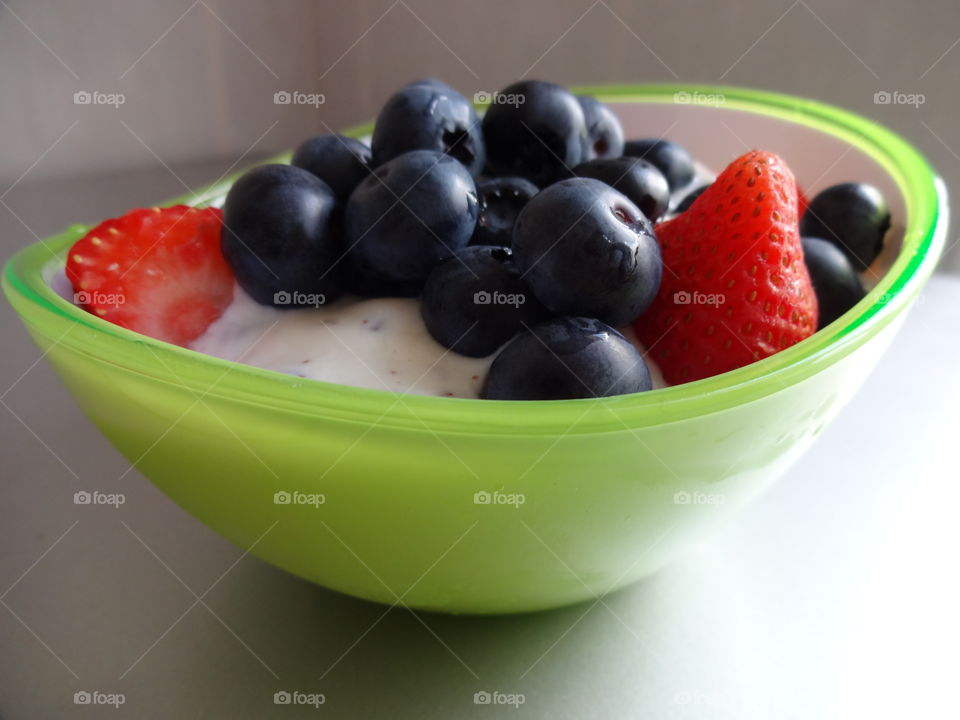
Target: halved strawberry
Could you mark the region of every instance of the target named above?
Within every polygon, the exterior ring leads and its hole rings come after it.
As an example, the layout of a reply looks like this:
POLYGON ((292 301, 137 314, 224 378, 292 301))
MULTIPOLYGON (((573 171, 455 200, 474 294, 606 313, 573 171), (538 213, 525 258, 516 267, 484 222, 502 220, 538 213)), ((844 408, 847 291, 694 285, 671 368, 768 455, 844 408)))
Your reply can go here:
POLYGON ((797 212, 798 195, 793 175, 778 155, 753 150, 734 161, 684 213, 655 227, 665 265, 661 287, 653 304, 635 323, 636 331, 669 383, 674 384, 705 378, 740 367, 784 349, 814 333, 817 325, 817 302, 804 261, 799 235, 797 212))
POLYGON ((215 208, 199 209, 180 205, 167 208, 138 209, 99 224, 73 245, 67 258, 66 273, 73 286, 77 303, 108 321, 155 338, 184 346, 202 334, 211 323, 219 317, 232 300, 235 280, 220 251, 221 211, 215 208))

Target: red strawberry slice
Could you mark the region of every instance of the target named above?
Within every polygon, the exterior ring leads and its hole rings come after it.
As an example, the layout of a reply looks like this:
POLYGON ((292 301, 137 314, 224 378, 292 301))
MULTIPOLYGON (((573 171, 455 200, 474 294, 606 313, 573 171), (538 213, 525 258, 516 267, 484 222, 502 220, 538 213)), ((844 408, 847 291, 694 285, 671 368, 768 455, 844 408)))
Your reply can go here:
POLYGON ((665 264, 662 283, 654 303, 635 323, 636 332, 669 383, 676 384, 705 378, 741 367, 790 346, 814 333, 817 322, 817 301, 805 266, 798 230, 797 191, 793 175, 778 155, 753 150, 734 161, 684 214, 655 226, 665 264))
POLYGON ((184 346, 202 334, 211 323, 219 317, 233 298, 234 276, 220 252, 221 210, 214 208, 199 209, 184 206, 167 208, 138 209, 118 218, 107 220, 93 228, 70 249, 65 270, 74 288, 76 301, 91 312, 113 323, 158 339, 184 346))

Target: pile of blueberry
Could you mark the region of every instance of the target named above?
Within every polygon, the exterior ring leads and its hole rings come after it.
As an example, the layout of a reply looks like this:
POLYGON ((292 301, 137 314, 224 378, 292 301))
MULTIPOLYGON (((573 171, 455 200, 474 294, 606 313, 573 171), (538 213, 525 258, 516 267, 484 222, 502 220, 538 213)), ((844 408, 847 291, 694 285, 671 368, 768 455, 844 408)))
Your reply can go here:
POLYGON ((325 297, 327 303, 341 295, 422 297, 422 316, 431 335, 446 348, 468 356, 486 357, 505 345, 491 366, 482 396, 497 399, 553 399, 602 396, 648 390, 652 382, 643 358, 620 332, 650 306, 661 284, 661 254, 653 226, 670 208, 671 193, 693 184, 694 161, 681 146, 666 140, 626 140, 616 114, 594 98, 574 95, 556 83, 520 81, 497 93, 481 119, 465 97, 441 81, 425 80, 402 87, 383 105, 369 144, 331 133, 310 139, 297 149, 290 165, 263 165, 250 170, 234 184, 225 202, 222 250, 241 287, 259 303, 290 309, 289 297, 325 297))

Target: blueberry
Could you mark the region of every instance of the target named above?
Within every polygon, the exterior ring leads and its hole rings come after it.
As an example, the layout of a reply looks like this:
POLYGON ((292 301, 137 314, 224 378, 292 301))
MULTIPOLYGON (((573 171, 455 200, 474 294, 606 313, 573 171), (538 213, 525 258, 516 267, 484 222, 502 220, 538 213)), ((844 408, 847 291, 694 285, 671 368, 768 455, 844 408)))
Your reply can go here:
POLYGON ((462 95, 445 84, 434 80, 415 82, 403 87, 386 102, 376 121, 371 143, 374 166, 379 166, 406 152, 414 150, 431 150, 445 152, 460 161, 474 175, 480 174, 485 162, 484 141, 480 121, 471 103, 462 95))
POLYGON ((557 180, 572 176, 571 168, 583 161, 587 141, 587 133, 583 112, 576 98, 563 87, 543 81, 523 81, 511 85, 495 96, 499 100, 490 105, 483 119, 483 131, 487 149, 488 166, 494 175, 524 177, 541 188, 557 180))
POLYGON ((823 238, 837 245, 849 258, 855 269, 864 270, 872 264, 883 248, 884 237, 890 226, 890 214, 885 201, 879 190, 870 185, 859 183, 843 183, 826 188, 811 201, 800 223, 800 235, 823 238))
POLYGON ((576 175, 600 180, 615 188, 636 204, 649 220, 655 221, 661 217, 668 207, 670 196, 670 191, 666 180, 661 172, 649 162, 634 157, 619 157, 615 158, 598 158, 579 165, 574 169, 576 175))
POLYGON ((679 202, 673 212, 677 214, 687 211, 693 203, 709 186, 705 185, 695 189, 689 193, 679 202))
POLYGON ((260 304, 290 308, 302 303, 315 305, 318 295, 324 296, 319 302, 328 302, 342 293, 345 263, 341 262, 345 250, 340 230, 341 212, 333 192, 327 184, 307 171, 293 166, 268 164, 252 168, 233 184, 224 203, 221 249, 240 286, 260 304))
POLYGON ((588 141, 584 159, 620 157, 623 153, 624 143, 624 135, 622 127, 617 117, 610 108, 591 96, 576 96, 584 115, 588 141))
POLYGON ((693 159, 689 152, 680 145, 669 140, 657 139, 638 139, 625 142, 623 154, 644 159, 656 166, 664 175, 672 192, 677 190, 689 184, 694 176, 694 164, 693 159))
POLYGON ((341 203, 345 203, 353 189, 371 172, 371 150, 363 143, 353 138, 332 134, 326 134, 309 139, 299 146, 292 157, 291 164, 311 172, 329 185, 341 203))
POLYGON ((538 188, 530 182, 522 178, 505 177, 486 180, 477 183, 479 214, 475 232, 471 241, 471 245, 498 245, 507 247, 511 245, 513 227, 516 219, 523 207, 538 192, 538 188))
POLYGON ((508 248, 493 246, 473 246, 461 250, 453 257, 443 261, 433 269, 424 287, 421 308, 422 315, 429 332, 441 345, 461 354, 476 357, 489 356, 524 327, 536 324, 550 317, 550 313, 533 296, 520 278, 508 248))
POLYGON ((379 167, 354 190, 347 203, 345 217, 345 238, 353 269, 352 288, 364 294, 416 296, 435 265, 467 244, 475 228, 478 212, 476 187, 470 174, 463 165, 448 155, 437 151, 417 150, 399 156, 379 167))
POLYGON ((560 317, 542 323, 517 335, 493 361, 481 393, 482 398, 502 400, 551 400, 600 397, 645 391, 651 389, 651 378, 645 362, 634 346, 616 330, 595 319, 575 317, 560 317))
POLYGON ((838 247, 826 240, 815 237, 801 237, 805 261, 817 299, 819 311, 818 329, 827 326, 851 308, 865 296, 865 291, 848 257, 838 247))
POLYGON ((536 297, 549 309, 559 315, 572 315, 597 318, 615 327, 625 326, 636 318, 650 305, 659 287, 662 269, 659 247, 650 222, 627 197, 603 182, 590 178, 572 178, 547 187, 535 196, 521 212, 514 229, 513 248, 517 264, 536 297))

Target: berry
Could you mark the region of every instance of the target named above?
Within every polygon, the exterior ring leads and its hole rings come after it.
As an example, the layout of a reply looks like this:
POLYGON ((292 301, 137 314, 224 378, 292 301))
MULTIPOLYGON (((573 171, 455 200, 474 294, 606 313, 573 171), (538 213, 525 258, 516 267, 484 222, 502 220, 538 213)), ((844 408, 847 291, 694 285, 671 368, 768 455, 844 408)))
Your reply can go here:
POLYGON ((816 330, 817 302, 803 259, 796 217, 797 194, 792 173, 777 155, 753 150, 734 161, 685 213, 658 225, 656 229, 666 270, 654 305, 634 324, 639 337, 659 366, 666 380, 674 384, 701 379, 744 366, 803 340, 816 330))
POLYGON ((661 279, 661 261, 658 246, 650 223, 639 209, 624 195, 603 182, 590 178, 572 178, 552 185, 538 193, 521 212, 514 229, 513 249, 517 264, 536 297, 553 313, 597 318, 614 327, 625 326, 645 310, 656 294, 661 279))
POLYGON ((231 302, 234 290, 233 276, 219 249, 221 214, 217 208, 198 209, 179 205, 172 207, 134 210, 120 217, 102 222, 74 244, 67 257, 66 273, 73 286, 77 302, 91 312, 115 324, 158 339, 184 346, 200 336, 231 302))
POLYGON ((522 176, 542 188, 559 179, 572 176, 571 168, 582 162, 588 142, 584 114, 577 99, 563 87, 543 81, 522 81, 509 86, 496 96, 499 100, 489 107, 483 119, 483 131, 487 149, 488 166, 494 175, 522 176))
POLYGON ((477 184, 479 207, 479 216, 471 245, 498 245, 507 247, 511 245, 513 228, 517 217, 524 206, 539 191, 537 187, 523 178, 504 177, 487 180, 477 184))
POLYGON ((341 211, 333 192, 327 184, 304 169, 288 165, 268 164, 249 169, 230 189, 223 206, 224 224, 221 241, 222 252, 237 278, 238 283, 257 303, 290 309, 300 305, 331 301, 343 290, 344 250, 340 228, 341 211))
POLYGON ((345 203, 351 192, 371 171, 371 150, 363 143, 353 138, 332 134, 326 134, 309 139, 299 146, 292 157, 291 164, 304 169, 326 182, 341 203, 345 203))
POLYGON ((640 139, 626 142, 624 148, 623 155, 641 158, 651 163, 659 169, 664 175, 672 192, 684 187, 692 181, 694 176, 694 160, 687 150, 680 145, 669 140, 657 139, 640 139))
POLYGON ((481 392, 482 398, 502 400, 551 400, 601 397, 645 391, 651 388, 650 374, 644 361, 634 346, 614 329, 595 319, 574 317, 559 317, 521 332, 501 351, 492 364, 481 392))
POLYGON ((884 237, 890 226, 890 214, 882 194, 873 186, 861 183, 843 183, 829 187, 814 197, 800 222, 801 235, 823 238, 837 245, 847 256, 857 271, 863 271, 872 264, 883 248, 884 237))
POLYGON ((694 190, 687 194, 677 205, 674 211, 677 214, 681 213, 687 210, 693 203, 709 186, 705 185, 694 190))
POLYGON ((661 217, 668 207, 670 196, 668 184, 662 173, 650 163, 633 157, 618 157, 616 158, 598 158, 578 165, 574 171, 577 176, 594 178, 600 180, 613 187, 630 199, 644 214, 650 221, 655 221, 661 217))
POLYGON ((489 356, 524 327, 536 324, 550 317, 550 313, 530 293, 513 263, 511 251, 507 248, 494 246, 475 246, 462 249, 453 257, 439 263, 430 274, 424 287, 421 310, 428 331, 441 345, 461 354, 476 357, 489 356))
POLYGON ((813 237, 803 237, 801 240, 804 252, 804 258, 817 299, 819 312, 818 330, 828 325, 845 313, 866 295, 860 280, 848 258, 842 251, 829 241, 813 237))
POLYGON ((467 244, 475 229, 478 213, 477 191, 472 177, 463 165, 447 155, 437 151, 417 150, 402 155, 379 167, 355 189, 346 206, 345 235, 354 272, 353 290, 367 294, 417 296, 434 266, 467 244))
POLYGON ((622 127, 617 117, 610 108, 591 96, 576 96, 584 115, 587 134, 587 145, 583 158, 587 160, 598 158, 611 158, 623 155, 624 135, 622 127))
POLYGON ((379 166, 407 152, 415 150, 428 150, 444 152, 457 159, 475 176, 484 168, 485 158, 484 141, 480 121, 471 103, 462 95, 447 85, 435 80, 415 82, 404 86, 387 101, 377 118, 371 141, 374 165, 379 166))

